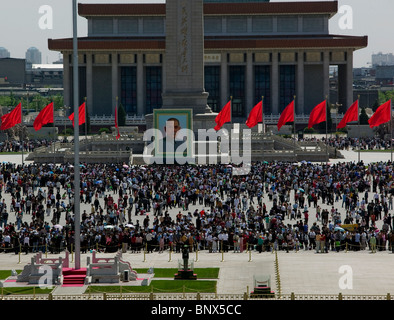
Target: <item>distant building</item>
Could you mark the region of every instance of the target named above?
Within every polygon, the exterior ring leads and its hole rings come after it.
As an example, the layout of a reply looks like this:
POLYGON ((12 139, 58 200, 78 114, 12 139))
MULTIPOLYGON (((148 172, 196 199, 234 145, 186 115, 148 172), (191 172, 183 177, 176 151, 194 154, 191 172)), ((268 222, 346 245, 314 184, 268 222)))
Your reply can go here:
POLYGON ((386 65, 388 66, 377 66, 376 69, 376 82, 378 85, 382 85, 384 86, 389 85, 393 85, 394 83, 394 65, 390 66, 386 65))
POLYGON ((390 66, 394 65, 394 57, 393 53, 390 53, 384 54, 381 52, 377 53, 379 54, 372 54, 372 67, 381 66, 390 66))
POLYGON ((26 60, 27 64, 41 64, 42 62, 42 57, 41 53, 38 49, 34 47, 30 47, 26 52, 26 60))
POLYGON ((10 52, 5 48, 4 47, 0 47, 0 58, 10 58, 10 52))
POLYGON ((0 86, 5 87, 3 86, 14 87, 24 87, 26 82, 25 79, 25 59, 5 58, 0 59, 0 86))
POLYGON ((33 87, 42 87, 49 86, 55 88, 63 88, 63 64, 33 64, 31 69, 26 70, 26 83, 33 87))
MULTIPOLYGON (((338 1, 318 1, 280 2, 235 0, 229 5, 229 0, 204 0, 204 72, 205 90, 209 93, 208 104, 214 112, 220 111, 232 95, 232 120, 244 123, 251 109, 264 95, 264 113, 279 115, 290 101, 297 97, 296 114, 307 114, 330 93, 330 66, 335 66, 338 91, 337 102, 348 108, 353 102, 353 55, 355 51, 367 47, 368 36, 349 36, 329 34, 329 21, 338 11, 338 1)), ((162 93, 166 85, 164 64, 167 32, 175 32, 165 28, 166 4, 79 4, 78 14, 87 20, 88 36, 79 38, 79 101, 87 97, 90 114, 109 115, 114 111, 117 96, 128 114, 145 115, 162 106, 162 93)), ((48 39, 49 50, 63 53, 64 60, 64 100, 66 105, 72 105, 73 71, 73 38, 61 39, 48 39)))

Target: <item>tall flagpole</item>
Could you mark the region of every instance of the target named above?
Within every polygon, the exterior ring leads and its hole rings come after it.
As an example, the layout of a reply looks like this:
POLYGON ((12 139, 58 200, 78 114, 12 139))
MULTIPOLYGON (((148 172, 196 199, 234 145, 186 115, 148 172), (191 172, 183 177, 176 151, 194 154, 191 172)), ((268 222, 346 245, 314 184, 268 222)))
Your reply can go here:
POLYGON ((20 138, 21 136, 22 153, 22 168, 24 165, 24 136, 23 119, 23 98, 21 101, 21 133, 20 138))
POLYGON ((264 140, 264 96, 262 96, 262 135, 263 141, 262 146, 263 162, 265 158, 264 153, 264 147, 265 149, 264 140))
MULTIPOLYGON (((115 122, 117 127, 119 126, 118 119, 118 97, 116 97, 115 115, 115 122)), ((118 157, 117 162, 119 165, 120 156, 119 147, 119 143, 116 138, 117 151, 117 155, 118 157)), ((119 128, 115 128, 116 132, 117 135, 117 129, 119 128)))
POLYGON ((328 110, 329 112, 328 107, 328 96, 326 96, 326 151, 327 159, 326 163, 328 163, 329 159, 328 146, 328 110))
POLYGON ((358 130, 359 134, 358 141, 358 163, 360 163, 360 147, 361 149, 360 142, 361 135, 360 124, 360 120, 359 105, 359 101, 360 95, 358 95, 357 105, 357 109, 358 125, 358 130))
POLYGON ((392 100, 390 100, 390 135, 391 141, 390 145, 391 151, 391 164, 393 161, 393 126, 392 109, 392 100))
POLYGON ((293 123, 294 139, 294 150, 293 148, 294 155, 294 159, 295 163, 297 161, 296 156, 296 128, 295 119, 296 121, 295 115, 295 111, 296 95, 294 95, 294 105, 293 103, 294 107, 293 111, 294 119, 293 123))
POLYGON ((55 165, 55 142, 56 144, 55 139, 55 104, 53 101, 53 153, 54 167, 55 165))
POLYGON ((232 101, 233 97, 231 96, 230 96, 230 122, 232 125, 232 101))
MULTIPOLYGON (((85 102, 85 140, 88 140, 87 139, 87 128, 88 130, 87 123, 87 97, 84 98, 85 102)), ((86 141, 84 141, 86 142, 88 141, 86 141)))
POLYGON ((78 50, 77 17, 77 0, 73 0, 73 70, 74 114, 74 119, 76 119, 77 123, 74 122, 74 227, 75 261, 75 269, 80 269, 80 176, 79 143, 79 86, 78 59, 78 50))

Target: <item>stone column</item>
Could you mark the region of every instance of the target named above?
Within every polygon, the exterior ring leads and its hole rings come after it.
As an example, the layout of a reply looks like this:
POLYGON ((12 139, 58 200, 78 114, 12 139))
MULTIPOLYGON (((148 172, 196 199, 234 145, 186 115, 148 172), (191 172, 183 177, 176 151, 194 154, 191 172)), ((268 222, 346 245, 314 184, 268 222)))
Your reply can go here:
POLYGON ((114 116, 115 112, 116 104, 117 103, 116 98, 117 98, 119 94, 118 87, 119 89, 118 83, 119 77, 118 62, 117 53, 113 51, 111 60, 112 62, 111 66, 112 68, 112 77, 111 75, 112 81, 112 113, 114 116))
POLYGON ((272 54, 271 73, 271 83, 272 109, 272 113, 275 115, 279 114, 279 69, 278 52, 273 50, 272 54))
POLYGON ((221 107, 223 107, 229 100, 230 99, 228 91, 228 70, 227 57, 227 53, 222 51, 221 56, 221 89, 221 107))
POLYGON ((329 89, 330 91, 329 72, 329 68, 330 64, 329 57, 329 50, 328 52, 327 50, 323 52, 323 93, 324 97, 322 98, 326 99, 327 96, 329 100, 329 93, 330 95, 329 89))
POLYGON ((143 115, 145 114, 144 103, 144 85, 145 87, 144 77, 143 55, 143 54, 138 52, 137 57, 137 69, 136 73, 137 79, 137 114, 139 115, 143 115))
POLYGON ((94 115, 93 104, 93 66, 92 53, 87 51, 86 56, 86 90, 87 106, 89 115, 92 116, 94 115))
POLYGON ((344 109, 346 110, 352 105, 353 101, 353 50, 348 50, 347 53, 346 75, 346 105, 344 109))
POLYGON ((247 55, 246 76, 246 116, 245 114, 246 118, 254 106, 254 93, 253 64, 253 56, 251 52, 248 52, 247 55))
POLYGON ((70 108, 71 104, 71 89, 70 72, 70 68, 69 53, 67 52, 63 52, 63 85, 64 91, 63 89, 64 105, 70 108))
POLYGON ((298 52, 297 73, 297 91, 295 105, 296 112, 295 110, 296 115, 299 114, 304 114, 304 107, 305 101, 304 94, 305 90, 304 83, 305 85, 304 76, 305 71, 304 68, 304 54, 303 50, 298 52))
POLYGON ((207 103, 208 93, 204 92, 204 38, 203 15, 203 0, 166 0, 166 45, 164 65, 165 73, 164 72, 165 88, 163 91, 163 108, 183 108, 188 107, 192 109, 194 114, 200 114, 212 112, 207 103))

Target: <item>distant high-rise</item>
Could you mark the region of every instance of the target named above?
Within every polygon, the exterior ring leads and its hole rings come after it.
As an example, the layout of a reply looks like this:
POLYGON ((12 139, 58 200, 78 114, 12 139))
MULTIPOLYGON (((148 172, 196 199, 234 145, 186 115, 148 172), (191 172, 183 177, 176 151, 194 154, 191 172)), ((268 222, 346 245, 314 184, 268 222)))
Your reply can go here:
POLYGON ((10 58, 10 52, 5 48, 4 47, 0 47, 0 58, 10 58))
POLYGON ((37 48, 33 47, 30 47, 26 52, 26 63, 35 64, 41 64, 42 62, 41 53, 37 48))
POLYGON ((393 53, 390 53, 384 54, 381 52, 380 52, 376 54, 372 54, 372 65, 373 67, 380 66, 389 66, 394 65, 394 57, 393 53))

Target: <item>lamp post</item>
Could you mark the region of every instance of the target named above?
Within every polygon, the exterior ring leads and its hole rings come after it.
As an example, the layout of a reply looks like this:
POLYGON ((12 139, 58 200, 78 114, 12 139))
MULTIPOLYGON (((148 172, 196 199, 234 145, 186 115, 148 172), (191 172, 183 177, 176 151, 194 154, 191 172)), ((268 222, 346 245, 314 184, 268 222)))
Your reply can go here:
POLYGON ((74 224, 75 258, 75 269, 80 269, 80 180, 79 139, 79 127, 78 123, 79 115, 79 89, 78 56, 77 12, 77 0, 73 0, 73 7, 72 5, 73 12, 73 90, 74 118, 77 122, 74 128, 74 224))

